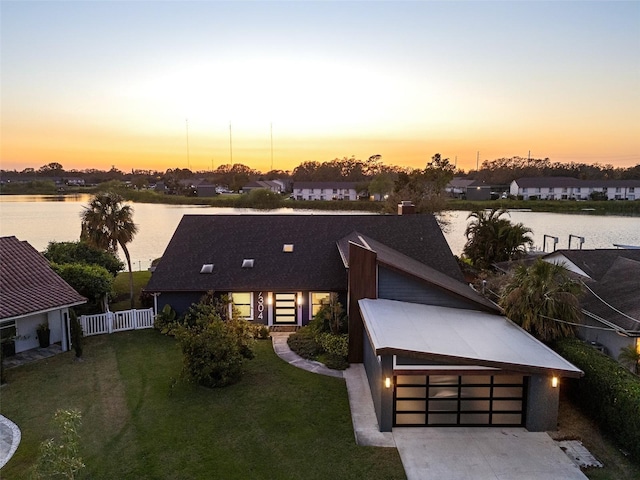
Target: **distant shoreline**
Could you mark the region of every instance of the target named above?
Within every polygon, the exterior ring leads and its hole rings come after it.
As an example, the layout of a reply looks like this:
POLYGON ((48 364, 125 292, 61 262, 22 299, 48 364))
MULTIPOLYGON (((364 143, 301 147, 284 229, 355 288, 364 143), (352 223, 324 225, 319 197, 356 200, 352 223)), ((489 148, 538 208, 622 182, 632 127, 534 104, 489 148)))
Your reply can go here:
MULTIPOLYGON (((135 203, 154 203, 174 205, 197 205, 217 207, 265 209, 282 208, 313 210, 336 210, 340 211, 353 210, 369 212, 384 212, 385 202, 360 200, 356 201, 337 201, 333 200, 321 201, 311 201, 283 199, 278 205, 268 205, 252 204, 240 194, 223 194, 212 197, 191 197, 161 194, 150 191, 141 191, 125 189, 117 189, 119 193, 127 200, 135 203)), ((462 211, 472 211, 480 209, 504 208, 510 210, 529 210, 535 212, 569 213, 589 215, 610 215, 640 216, 640 201, 625 201, 619 200, 605 201, 541 200, 514 200, 506 199, 479 201, 474 201, 451 199, 447 202, 445 210, 462 211)), ((0 193, 0 196, 28 195, 65 196, 70 196, 82 194, 92 195, 97 190, 84 188, 62 193, 31 191, 4 193, 0 193)))

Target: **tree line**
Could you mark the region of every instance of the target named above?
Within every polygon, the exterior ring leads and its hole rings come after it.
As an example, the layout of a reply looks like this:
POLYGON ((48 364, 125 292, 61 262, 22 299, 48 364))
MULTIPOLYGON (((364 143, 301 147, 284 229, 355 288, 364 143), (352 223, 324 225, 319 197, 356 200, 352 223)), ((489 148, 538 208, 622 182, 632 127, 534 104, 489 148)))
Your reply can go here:
MULTIPOLYGON (((195 171, 185 168, 170 168, 164 171, 133 169, 128 173, 114 167, 105 171, 91 168, 82 170, 67 170, 59 163, 55 162, 44 165, 37 169, 27 168, 21 171, 13 170, 0 170, 0 176, 5 187, 7 182, 51 181, 56 180, 69 183, 69 179, 82 179, 88 186, 110 181, 127 182, 138 188, 145 188, 158 182, 183 185, 188 179, 200 179, 238 191, 251 181, 280 179, 291 182, 314 181, 346 181, 360 183, 368 186, 374 181, 374 190, 399 180, 404 184, 410 183, 407 179, 423 173, 425 169, 384 164, 381 155, 375 154, 364 160, 351 156, 325 161, 304 161, 292 170, 273 170, 262 172, 240 163, 219 165, 216 169, 195 171)), ((425 168, 432 164, 436 155, 441 163, 446 161, 447 168, 454 176, 480 181, 492 185, 507 185, 513 180, 523 177, 537 177, 564 176, 582 179, 640 179, 640 164, 626 168, 597 164, 552 162, 549 158, 539 159, 534 158, 512 157, 484 161, 478 170, 466 171, 456 168, 448 159, 436 154, 429 160, 425 158, 425 168)))

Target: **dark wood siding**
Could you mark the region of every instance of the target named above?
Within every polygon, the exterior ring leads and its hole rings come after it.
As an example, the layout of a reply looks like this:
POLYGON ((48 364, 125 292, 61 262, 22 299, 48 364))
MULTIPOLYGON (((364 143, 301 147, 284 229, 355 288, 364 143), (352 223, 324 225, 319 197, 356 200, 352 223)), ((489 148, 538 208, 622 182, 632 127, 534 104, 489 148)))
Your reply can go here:
POLYGON ((363 363, 363 348, 364 328, 358 303, 358 300, 365 298, 373 299, 377 298, 376 289, 376 275, 377 266, 376 264, 376 253, 351 243, 349 249, 348 296, 349 334, 349 354, 348 358, 350 363, 363 363))
POLYGON ((475 307, 463 299, 452 295, 444 290, 430 285, 426 283, 381 266, 378 270, 378 298, 409 302, 414 303, 455 308, 477 309, 477 305, 475 307))

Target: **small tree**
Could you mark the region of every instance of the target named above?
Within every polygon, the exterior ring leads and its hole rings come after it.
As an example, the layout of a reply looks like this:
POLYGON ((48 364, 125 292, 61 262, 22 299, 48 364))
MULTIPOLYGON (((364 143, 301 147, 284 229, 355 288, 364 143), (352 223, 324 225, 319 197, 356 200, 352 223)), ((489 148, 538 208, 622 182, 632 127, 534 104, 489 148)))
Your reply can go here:
POLYGON ((54 422, 61 432, 59 440, 52 438, 41 443, 38 457, 32 471, 32 479, 56 478, 74 479, 85 466, 79 453, 80 439, 78 431, 81 424, 81 413, 76 410, 57 410, 54 417, 54 422))
POLYGON ((91 265, 77 263, 73 264, 51 264, 52 269, 79 293, 104 309, 106 309, 107 297, 112 293, 114 278, 104 267, 97 265, 91 265))
POLYGON ((124 268, 124 264, 114 253, 94 247, 85 242, 49 242, 47 248, 43 253, 46 258, 52 263, 61 264, 69 264, 78 263, 91 265, 93 264, 102 266, 106 269, 114 276, 124 268))

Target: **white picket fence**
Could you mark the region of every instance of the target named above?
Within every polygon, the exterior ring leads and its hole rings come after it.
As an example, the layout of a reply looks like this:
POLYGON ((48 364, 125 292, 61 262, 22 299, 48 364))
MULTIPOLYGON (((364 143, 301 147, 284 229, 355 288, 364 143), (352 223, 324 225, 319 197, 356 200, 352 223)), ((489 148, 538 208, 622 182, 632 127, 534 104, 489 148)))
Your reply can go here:
POLYGON ((80 318, 84 336, 112 333, 120 331, 150 328, 154 326, 154 313, 153 308, 139 310, 135 309, 131 310, 105 313, 92 315, 82 315, 80 318))

